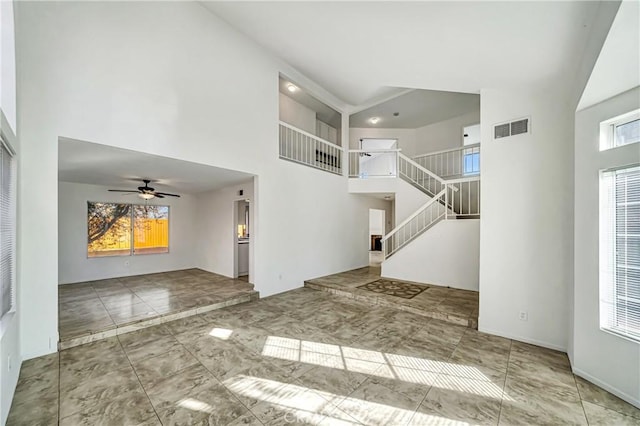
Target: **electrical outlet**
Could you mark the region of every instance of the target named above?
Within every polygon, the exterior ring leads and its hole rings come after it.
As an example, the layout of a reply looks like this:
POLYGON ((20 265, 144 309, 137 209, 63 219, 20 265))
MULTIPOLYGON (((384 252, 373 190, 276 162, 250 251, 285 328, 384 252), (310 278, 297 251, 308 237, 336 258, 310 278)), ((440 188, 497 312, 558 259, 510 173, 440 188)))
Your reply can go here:
POLYGON ((7 360, 7 365, 8 371, 11 371, 12 367, 11 360, 11 355, 8 355, 7 360))
POLYGON ((524 321, 528 321, 528 313, 525 311, 520 311, 519 314, 519 320, 524 321))

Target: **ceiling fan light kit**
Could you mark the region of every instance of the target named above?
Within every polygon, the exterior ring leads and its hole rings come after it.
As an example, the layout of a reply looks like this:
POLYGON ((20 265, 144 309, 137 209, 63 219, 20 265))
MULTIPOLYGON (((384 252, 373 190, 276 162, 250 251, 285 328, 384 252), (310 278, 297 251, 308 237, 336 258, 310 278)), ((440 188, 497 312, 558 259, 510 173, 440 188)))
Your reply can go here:
POLYGON ((122 192, 130 194, 137 193, 138 197, 145 200, 149 200, 155 198, 165 198, 166 196, 175 197, 180 197, 180 195, 161 192, 156 192, 154 188, 147 185, 152 181, 148 179, 144 179, 143 181, 145 185, 141 186, 136 189, 123 190, 115 189, 109 189, 110 192, 122 192))

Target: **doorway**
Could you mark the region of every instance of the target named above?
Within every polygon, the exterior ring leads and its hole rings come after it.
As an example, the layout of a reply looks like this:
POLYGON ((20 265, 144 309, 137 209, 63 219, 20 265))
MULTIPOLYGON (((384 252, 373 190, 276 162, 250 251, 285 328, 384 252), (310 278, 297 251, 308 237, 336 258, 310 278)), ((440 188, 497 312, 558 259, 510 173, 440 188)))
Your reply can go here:
POLYGON ((250 199, 244 200, 239 200, 234 203, 234 215, 235 219, 234 232, 235 236, 234 240, 235 252, 235 278, 249 282, 250 236, 250 229, 251 225, 250 212, 250 199))
POLYGON ((369 266, 379 267, 384 259, 384 254, 382 250, 382 239, 385 233, 385 210, 375 209, 369 209, 369 237, 368 241, 369 247, 369 266))

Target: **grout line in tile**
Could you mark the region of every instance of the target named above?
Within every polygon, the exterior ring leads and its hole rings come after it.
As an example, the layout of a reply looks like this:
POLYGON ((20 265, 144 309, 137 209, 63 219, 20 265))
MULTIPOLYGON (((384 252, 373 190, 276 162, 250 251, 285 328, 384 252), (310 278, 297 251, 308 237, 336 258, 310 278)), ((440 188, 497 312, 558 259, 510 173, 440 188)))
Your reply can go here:
POLYGON ((163 424, 159 416, 157 411, 150 398, 139 377, 137 372, 130 359, 128 354, 124 348, 118 336, 116 336, 118 343, 126 358, 137 379, 140 386, 148 400, 160 424, 163 424))
POLYGON ((510 340, 509 357, 508 355, 507 362, 507 368, 505 374, 505 380, 503 385, 502 396, 500 403, 500 406, 498 418, 498 426, 500 423, 502 413, 502 409, 504 401, 504 397, 506 390, 505 391, 506 386, 506 382, 508 379, 510 363, 512 349, 513 347, 513 340, 510 340))

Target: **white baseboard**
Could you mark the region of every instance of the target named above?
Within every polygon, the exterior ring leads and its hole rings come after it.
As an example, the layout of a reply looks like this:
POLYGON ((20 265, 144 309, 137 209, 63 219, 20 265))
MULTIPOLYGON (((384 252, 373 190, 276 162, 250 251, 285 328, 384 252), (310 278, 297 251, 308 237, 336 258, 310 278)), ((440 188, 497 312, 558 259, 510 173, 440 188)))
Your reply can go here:
POLYGON ((579 376, 588 381, 598 386, 634 406, 640 408, 640 399, 634 397, 625 393, 614 387, 602 381, 579 369, 572 366, 572 370, 575 375, 579 376))
POLYGON ((528 338, 520 336, 510 335, 505 333, 492 330, 479 326, 478 330, 481 332, 487 333, 514 340, 543 347, 559 351, 566 353, 568 348, 560 346, 550 343, 528 338))

